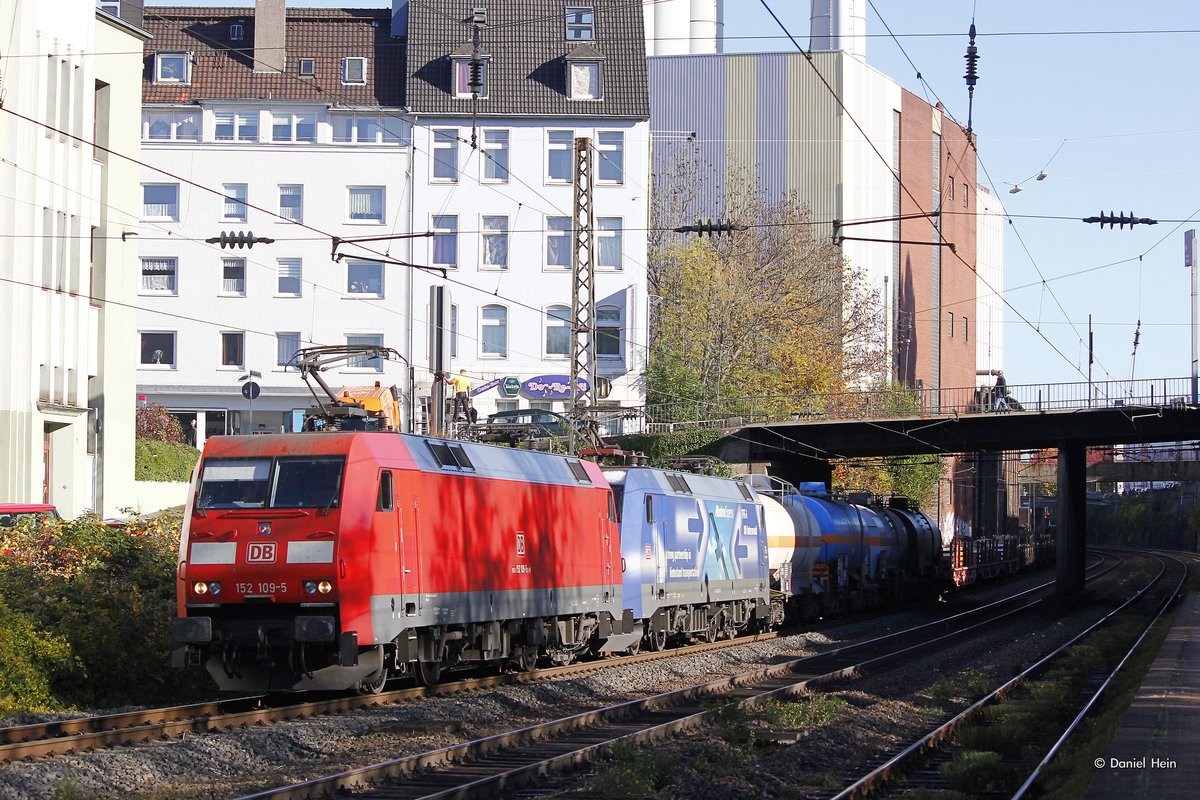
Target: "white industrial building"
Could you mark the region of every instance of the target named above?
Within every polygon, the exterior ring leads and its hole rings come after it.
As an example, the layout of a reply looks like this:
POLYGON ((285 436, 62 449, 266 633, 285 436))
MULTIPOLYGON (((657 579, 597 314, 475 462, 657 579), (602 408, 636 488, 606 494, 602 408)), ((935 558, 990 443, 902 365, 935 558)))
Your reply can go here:
POLYGON ((0 502, 50 502, 69 518, 91 509, 107 517, 139 504, 133 475, 135 328, 137 253, 138 214, 137 121, 143 31, 87 0, 5 0, 0 27, 0 197, 0 303, 6 310, 2 337, 7 358, 0 398, 0 502))

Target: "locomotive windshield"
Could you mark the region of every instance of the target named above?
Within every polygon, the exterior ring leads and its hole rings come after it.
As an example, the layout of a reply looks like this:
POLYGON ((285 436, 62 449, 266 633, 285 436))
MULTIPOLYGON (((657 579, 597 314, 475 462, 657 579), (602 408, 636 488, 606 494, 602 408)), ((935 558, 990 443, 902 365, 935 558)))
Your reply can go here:
POLYGON ((203 509, 273 508, 284 509, 313 507, 326 509, 336 507, 339 501, 345 460, 343 456, 316 456, 312 457, 245 458, 214 458, 206 460, 201 476, 197 507, 203 509))

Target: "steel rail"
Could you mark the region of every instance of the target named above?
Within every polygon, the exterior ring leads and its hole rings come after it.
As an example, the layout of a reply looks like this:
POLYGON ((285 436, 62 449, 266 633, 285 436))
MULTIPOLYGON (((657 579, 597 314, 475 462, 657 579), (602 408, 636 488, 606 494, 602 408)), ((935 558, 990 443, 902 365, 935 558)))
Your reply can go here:
POLYGON ((1166 571, 1166 563, 1160 561, 1160 571, 1132 596, 1087 628, 996 689, 919 739, 833 796, 832 800, 849 800, 867 797, 899 778, 921 758, 945 743, 966 724, 974 719, 984 708, 1006 697, 1029 680, 1044 672, 1062 654, 1111 620, 1115 616, 1143 597, 1157 585, 1166 571))
POLYGON ((339 791, 356 791, 360 797, 468 798, 494 792, 585 763, 624 742, 654 742, 707 724, 711 712, 702 705, 722 696, 749 708, 776 697, 800 694, 816 686, 859 677, 915 653, 925 654, 930 644, 949 643, 1002 619, 1038 608, 1046 598, 1020 599, 1052 584, 1045 584, 949 617, 791 661, 487 737, 244 796, 240 800, 299 800, 326 796, 339 791), (386 779, 410 778, 415 784, 406 786, 391 785, 362 795, 363 789, 386 779), (533 749, 526 757, 510 751, 515 748, 533 749), (450 770, 430 772, 434 767, 457 765, 450 770), (901 646, 886 652, 889 642, 901 642, 901 646), (854 656, 859 650, 869 657, 854 656))

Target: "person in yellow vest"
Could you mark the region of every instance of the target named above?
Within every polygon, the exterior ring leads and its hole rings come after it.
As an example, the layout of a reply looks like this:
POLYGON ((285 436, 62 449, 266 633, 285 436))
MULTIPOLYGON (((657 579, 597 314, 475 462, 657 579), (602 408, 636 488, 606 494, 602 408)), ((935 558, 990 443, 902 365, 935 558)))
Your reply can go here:
POLYGON ((445 382, 453 387, 454 393, 452 412, 452 419, 457 419, 461 409, 462 416, 467 419, 469 414, 471 382, 466 373, 465 369, 460 369, 458 375, 448 376, 445 382))

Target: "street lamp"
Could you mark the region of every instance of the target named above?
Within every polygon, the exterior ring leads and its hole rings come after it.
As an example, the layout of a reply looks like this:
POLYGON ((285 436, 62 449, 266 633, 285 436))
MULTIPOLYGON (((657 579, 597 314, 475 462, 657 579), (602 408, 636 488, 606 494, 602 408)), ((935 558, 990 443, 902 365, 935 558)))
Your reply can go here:
POLYGON ((253 379, 262 377, 260 372, 252 370, 248 370, 248 372, 238 378, 238 382, 242 384, 241 393, 249 402, 249 431, 252 435, 254 431, 253 424, 253 401, 260 393, 260 388, 258 383, 253 379))

